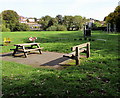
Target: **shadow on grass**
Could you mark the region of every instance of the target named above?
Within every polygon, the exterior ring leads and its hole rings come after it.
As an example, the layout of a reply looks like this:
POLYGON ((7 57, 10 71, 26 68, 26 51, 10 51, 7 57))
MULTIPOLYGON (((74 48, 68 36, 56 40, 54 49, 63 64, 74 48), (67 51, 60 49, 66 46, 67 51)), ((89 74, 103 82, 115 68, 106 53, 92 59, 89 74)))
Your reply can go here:
POLYGON ((4 94, 3 98, 13 97, 20 96, 18 97, 27 96, 32 97, 32 96, 51 97, 71 97, 90 96, 117 96, 119 95, 118 88, 118 83, 119 85, 118 79, 117 77, 119 76, 110 65, 108 70, 107 68, 108 67, 100 64, 92 63, 89 62, 88 65, 84 65, 73 67, 69 67, 68 69, 60 71, 52 70, 51 69, 47 70, 43 70, 38 68, 31 70, 29 70, 29 73, 16 75, 7 76, 3 76, 3 94, 4 94))
POLYGON ((63 61, 69 60, 69 59, 65 57, 61 57, 61 58, 56 59, 46 63, 42 64, 42 66, 49 66, 62 65, 59 63, 65 62, 63 61))
POLYGON ((25 72, 23 68, 23 72, 25 73, 16 75, 17 74, 12 74, 9 76, 3 76, 3 93, 5 98, 20 96, 18 97, 27 96, 32 97, 32 96, 51 97, 71 97, 90 96, 119 96, 119 65, 116 61, 116 58, 110 60, 106 58, 106 59, 107 60, 103 59, 96 58, 92 60, 88 60, 83 66, 82 64, 79 66, 73 66, 66 69, 62 70, 44 69, 37 68, 29 70, 25 72), (113 62, 114 64, 114 65, 112 64, 113 62))
MULTIPOLYGON (((120 95, 119 88, 119 65, 117 61, 120 59, 114 56, 117 56, 116 50, 118 50, 117 45, 115 45, 116 41, 111 40, 117 38, 112 36, 114 36, 115 35, 106 36, 102 35, 103 38, 106 37, 107 41, 106 43, 96 42, 96 41, 91 43, 92 52, 93 51, 97 52, 96 53, 93 58, 92 58, 88 60, 84 63, 79 66, 70 67, 61 71, 49 70, 44 70, 38 69, 28 70, 27 74, 22 75, 8 76, 3 76, 3 91, 4 97, 9 98, 7 97, 26 96, 39 96, 48 97, 52 96, 57 97, 71 97, 90 96, 114 96, 118 96, 120 95), (108 57, 108 53, 109 55, 111 57, 108 57), (100 58, 99 56, 100 53, 100 58)), ((81 43, 78 40, 74 42, 76 43, 75 44, 81 43)), ((52 36, 50 39, 52 40, 52 36)))

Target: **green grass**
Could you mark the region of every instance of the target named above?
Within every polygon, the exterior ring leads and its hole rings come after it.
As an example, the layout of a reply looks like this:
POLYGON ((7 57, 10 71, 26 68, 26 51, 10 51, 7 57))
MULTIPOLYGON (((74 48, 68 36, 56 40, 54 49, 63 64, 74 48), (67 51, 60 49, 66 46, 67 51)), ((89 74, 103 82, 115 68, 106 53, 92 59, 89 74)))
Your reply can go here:
MULTIPOLYGON (((85 58, 81 58, 81 65, 67 67, 66 69, 60 70, 51 69, 37 68, 30 67, 29 65, 24 65, 12 62, 3 61, 2 74, 3 93, 6 98, 10 97, 21 96, 41 96, 48 97, 52 96, 59 97, 69 97, 90 96, 120 96, 119 89, 119 62, 120 58, 118 54, 120 50, 118 46, 119 46, 119 42, 118 38, 120 35, 118 34, 111 34, 103 33, 99 31, 93 31, 91 39, 104 39, 107 41, 106 42, 99 40, 94 41, 90 41, 91 45, 91 57, 87 59, 85 58)), ((22 43, 28 42, 27 38, 31 36, 34 36, 38 38, 36 42, 40 42, 42 47, 44 47, 44 51, 52 51, 68 53, 71 52, 69 47, 76 45, 86 42, 88 42, 88 40, 80 40, 82 37, 82 32, 74 31, 64 32, 57 31, 59 32, 53 31, 55 32, 45 31, 47 32, 40 31, 42 32, 17 32, 1 33, 3 34, 3 38, 9 36, 12 40, 13 42, 8 46, 1 46, 3 50, 2 49, 3 54, 5 52, 9 52, 9 48, 14 48, 13 44, 22 43)))

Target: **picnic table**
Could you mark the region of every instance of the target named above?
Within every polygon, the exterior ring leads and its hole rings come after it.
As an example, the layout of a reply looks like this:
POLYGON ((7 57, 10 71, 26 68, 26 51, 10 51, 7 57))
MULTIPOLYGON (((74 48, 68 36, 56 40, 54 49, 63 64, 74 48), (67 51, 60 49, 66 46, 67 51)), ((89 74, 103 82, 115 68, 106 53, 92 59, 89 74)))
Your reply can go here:
POLYGON ((43 47, 39 47, 41 46, 39 44, 41 43, 24 43, 22 44, 17 44, 13 45, 17 48, 14 49, 10 49, 10 50, 14 50, 13 54, 11 55, 15 56, 16 52, 23 52, 25 56, 26 57, 27 57, 27 53, 31 51, 36 51, 37 49, 40 53, 41 55, 42 53, 42 51, 43 47))

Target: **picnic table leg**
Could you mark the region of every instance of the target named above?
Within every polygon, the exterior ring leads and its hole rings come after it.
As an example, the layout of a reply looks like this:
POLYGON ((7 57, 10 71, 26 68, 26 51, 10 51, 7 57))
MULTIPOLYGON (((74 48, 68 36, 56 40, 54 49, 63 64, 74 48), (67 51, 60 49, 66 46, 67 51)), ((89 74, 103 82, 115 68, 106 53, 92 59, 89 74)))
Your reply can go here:
POLYGON ((41 55, 42 53, 41 49, 38 49, 40 53, 41 55))
POLYGON ((24 52, 25 58, 27 58, 27 52, 24 52))
POLYGON ((27 58, 27 52, 25 52, 25 46, 22 46, 22 48, 24 52, 25 57, 27 58))
POLYGON ((17 53, 18 48, 17 46, 12 55, 13 56, 15 56, 16 51, 17 53))
MULTIPOLYGON (((40 49, 38 49, 40 53, 41 54, 42 54, 42 50, 40 49)), ((37 47, 40 48, 40 47, 37 43, 37 47)))
POLYGON ((12 55, 13 56, 15 56, 16 51, 15 49, 12 55))

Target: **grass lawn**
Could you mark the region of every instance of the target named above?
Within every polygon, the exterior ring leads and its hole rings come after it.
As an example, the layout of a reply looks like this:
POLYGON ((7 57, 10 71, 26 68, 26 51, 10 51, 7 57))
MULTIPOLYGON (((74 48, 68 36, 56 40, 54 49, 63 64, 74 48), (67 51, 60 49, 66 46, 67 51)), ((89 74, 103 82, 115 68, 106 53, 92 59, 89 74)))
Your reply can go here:
MULTIPOLYGON (((119 41, 118 36, 119 38, 120 34, 109 34, 98 31, 94 31, 93 30, 91 39, 96 41, 90 41, 91 45, 91 57, 87 59, 83 58, 81 58, 81 65, 67 67, 66 69, 60 70, 51 69, 37 68, 30 67, 29 65, 25 65, 19 64, 12 62, 2 61, 2 85, 3 85, 2 89, 3 93, 6 98, 14 96, 42 96, 47 97, 51 96, 60 97, 69 97, 90 96, 120 96, 119 89, 119 63, 120 57, 118 54, 120 50, 118 46, 119 46, 119 41), (95 40, 98 39, 104 39, 107 41, 99 40, 95 40)), ((67 53, 71 52, 70 49, 73 46, 78 45, 85 42, 88 42, 88 40, 80 40, 84 38, 82 36, 82 32, 74 31, 48 31, 44 32, 43 31, 39 32, 6 32, 2 33, 2 38, 6 37, 10 37, 12 41, 8 46, 1 46, 2 48, 2 52, 10 52, 10 48, 14 48, 13 44, 24 43, 29 42, 27 37, 35 37, 39 38, 35 41, 41 43, 40 46, 44 47, 44 51, 51 51, 67 53)))

